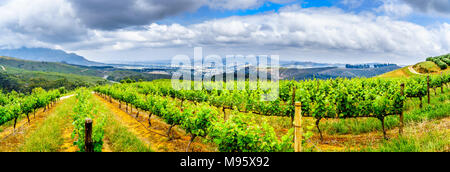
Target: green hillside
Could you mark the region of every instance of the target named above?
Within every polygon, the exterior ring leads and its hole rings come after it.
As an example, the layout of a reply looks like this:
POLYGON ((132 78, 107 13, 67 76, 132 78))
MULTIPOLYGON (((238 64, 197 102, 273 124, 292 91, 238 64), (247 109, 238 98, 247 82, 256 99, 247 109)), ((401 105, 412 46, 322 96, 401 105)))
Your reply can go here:
POLYGON ((426 61, 435 63, 441 70, 446 70, 450 64, 450 54, 445 54, 447 55, 443 55, 434 57, 430 57, 426 59, 426 61))
POLYGON ((450 56, 450 55, 442 55, 444 56, 433 57, 427 58, 427 61, 421 62, 411 66, 409 66, 396 70, 377 76, 377 77, 386 78, 398 78, 405 77, 407 78, 415 76, 426 75, 432 74, 437 75, 443 73, 450 73, 450 68, 448 68, 446 63, 444 62, 449 62, 448 60, 450 56))
MULTIPOLYGON (((23 60, 15 58, 9 57, 0 56, 0 71, 3 71, 3 68, 13 68, 31 71, 35 71, 55 73, 66 74, 75 74, 75 76, 84 75, 82 76, 101 77, 107 77, 108 80, 119 82, 122 80, 131 79, 137 81, 142 80, 147 81, 151 81, 157 79, 167 79, 172 77, 166 74, 153 74, 137 72, 132 70, 123 69, 119 69, 111 67, 105 67, 83 66, 73 65, 61 63, 51 62, 40 62, 27 60, 23 60)), ((90 82, 93 79, 89 79, 90 82)))
POLYGON ((165 74, 153 74, 136 72, 128 70, 115 70, 108 73, 109 76, 106 78, 109 80, 120 82, 120 81, 129 79, 137 81, 143 80, 144 81, 150 81, 160 79, 170 79, 171 77, 171 75, 165 74))
POLYGON ((64 87, 69 90, 75 89, 79 87, 87 87, 94 86, 107 83, 107 81, 100 77, 78 75, 72 74, 61 73, 53 72, 31 71, 7 66, 1 66, 0 73, 0 89, 6 91, 10 91, 14 90, 20 92, 29 93, 34 88, 41 87, 48 90, 57 88, 64 87))
POLYGON ((0 56, 0 65, 2 65, 6 67, 10 67, 33 71, 54 72, 72 74, 91 76, 94 76, 103 77, 103 74, 97 70, 91 69, 87 67, 74 66, 72 65, 60 63, 52 62, 40 62, 34 61, 24 60, 8 57, 0 56))
POLYGON ((406 67, 389 72, 386 73, 378 76, 376 77, 385 78, 400 78, 405 77, 403 78, 408 78, 412 76, 413 76, 417 75, 413 73, 409 70, 409 66, 406 67))

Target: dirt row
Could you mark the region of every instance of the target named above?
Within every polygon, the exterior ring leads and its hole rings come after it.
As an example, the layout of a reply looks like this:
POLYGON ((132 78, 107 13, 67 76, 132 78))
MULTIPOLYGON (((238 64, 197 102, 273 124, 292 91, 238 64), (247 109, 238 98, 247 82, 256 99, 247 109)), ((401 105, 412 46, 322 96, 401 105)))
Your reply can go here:
MULTIPOLYGON (((173 128, 173 135, 175 136, 173 140, 169 140, 166 132, 170 126, 158 117, 154 115, 150 118, 152 126, 149 125, 149 113, 140 111, 137 117, 138 110, 133 107, 132 114, 129 106, 128 113, 125 109, 127 105, 123 104, 119 109, 119 102, 114 100, 111 102, 94 93, 94 97, 102 103, 109 109, 115 118, 119 122, 146 144, 155 152, 185 152, 190 139, 183 130, 178 127, 173 128)), ((8 125, 0 126, 0 152, 15 152, 20 151, 21 146, 32 133, 38 129, 39 125, 45 121, 50 115, 54 114, 55 108, 66 102, 62 99, 56 103, 49 109, 44 112, 43 109, 38 110, 35 117, 33 114, 30 115, 31 123, 28 123, 27 118, 20 119, 15 130, 12 125, 8 125)), ((322 142, 316 133, 311 139, 307 140, 309 147, 313 147, 316 151, 341 151, 356 150, 367 147, 376 148, 383 140, 383 136, 381 132, 370 132, 361 134, 331 135, 324 133, 324 139, 322 142)), ((63 138, 64 142, 58 151, 63 152, 74 152, 79 151, 77 147, 72 144, 74 140, 71 136, 73 129, 73 125, 66 125, 66 127, 61 129, 63 132, 63 138)), ((190 152, 214 152, 218 150, 215 145, 210 143, 205 142, 204 138, 197 138, 191 147, 190 152)), ((398 138, 398 129, 394 128, 388 131, 389 138, 398 138)), ((111 144, 106 138, 102 151, 105 152, 111 152, 111 144)), ((442 129, 449 130, 449 118, 445 118, 441 120, 442 129)), ((411 132, 415 132, 422 129, 422 127, 406 126, 410 128, 411 132)), ((66 96, 64 99, 70 98, 66 96)))
MULTIPOLYGON (((160 152, 185 152, 185 148, 189 141, 189 136, 187 136, 182 129, 175 127, 174 133, 176 140, 168 141, 166 132, 169 127, 170 126, 154 115, 152 115, 151 120, 152 125, 148 125, 148 113, 140 111, 138 117, 136 117, 138 110, 133 107, 132 114, 130 105, 127 112, 125 102, 119 109, 119 102, 113 99, 112 102, 96 94, 95 95, 110 108, 118 118, 118 120, 123 122, 131 131, 145 142, 151 145, 152 150, 160 152)), ((307 140, 308 146, 313 148, 316 151, 340 151, 357 150, 368 147, 375 148, 380 143, 384 141, 382 132, 376 131, 373 132, 365 133, 354 135, 356 134, 347 134, 343 135, 337 134, 331 135, 323 132, 324 140, 320 139, 319 135, 316 132, 313 137, 307 140)), ((197 140, 194 144, 192 151, 197 152, 202 152, 217 151, 214 145, 201 143, 197 140)), ((392 128, 386 132, 390 138, 398 138, 398 128, 392 128)), ((288 129, 282 129, 283 133, 287 133, 288 129)))
POLYGON ((29 124, 27 118, 24 118, 18 121, 15 130, 12 125, 10 126, 3 126, 2 132, 0 132, 0 152, 15 152, 20 151, 19 148, 24 142, 27 137, 36 130, 40 123, 46 120, 47 117, 54 112, 55 107, 63 103, 63 99, 54 104, 51 108, 44 111, 44 109, 39 109, 34 116, 34 114, 30 114, 30 122, 29 124))
MULTIPOLYGON (((148 123, 148 113, 140 112, 139 118, 135 118, 137 110, 133 109, 134 113, 125 113, 125 106, 121 109, 118 108, 119 104, 115 101, 111 103, 96 95, 94 96, 105 104, 111 111, 115 118, 130 130, 134 134, 150 147, 153 151, 160 152, 184 152, 188 143, 190 138, 184 134, 184 132, 176 127, 173 130, 174 139, 169 141, 166 131, 168 130, 169 126, 156 117, 152 115, 152 127, 148 123)), ((67 96, 58 101, 49 109, 45 111, 41 109, 37 111, 35 117, 32 113, 30 116, 30 122, 29 124, 27 118, 20 119, 17 123, 16 129, 14 129, 12 125, 6 125, 0 126, 0 152, 19 152, 21 147, 29 136, 40 128, 38 128, 47 118, 55 113, 55 108, 64 103, 64 100, 72 96, 67 96)), ((79 150, 76 146, 73 145, 74 140, 72 137, 73 125, 66 125, 61 129, 64 142, 58 152, 75 152, 79 150)), ((206 152, 215 151, 215 148, 210 145, 200 143, 202 139, 196 139, 196 142, 192 146, 190 151, 199 152, 206 152)), ((110 142, 106 138, 101 152, 112 152, 110 142)))
MULTIPOLYGON (((185 152, 190 139, 190 137, 183 131, 177 127, 174 127, 173 131, 174 139, 169 140, 167 135, 167 131, 170 126, 154 115, 152 115, 151 119, 151 127, 148 121, 149 119, 149 114, 146 112, 139 111, 139 116, 137 117, 138 110, 133 108, 132 113, 130 107, 128 107, 128 114, 126 111, 126 105, 122 104, 121 108, 119 108, 119 102, 113 100, 111 102, 96 94, 94 95, 107 106, 115 116, 117 120, 121 122, 124 126, 128 127, 128 129, 145 143, 149 145, 152 150, 158 152, 185 152)), ((209 144, 204 144, 201 138, 197 138, 191 146, 190 152, 209 152, 216 151, 216 149, 213 145, 209 144)))
MULTIPOLYGON (((73 96, 73 95, 63 97, 57 102, 48 110, 40 109, 36 112, 36 115, 30 114, 30 122, 29 124, 27 118, 20 119, 17 123, 16 129, 11 125, 6 125, 0 126, 1 131, 0 134, 0 152, 21 152, 20 147, 25 143, 26 139, 39 129, 38 127, 44 122, 52 115, 55 115, 55 109, 59 106, 65 103, 65 100, 73 96)), ((72 138, 73 125, 69 122, 72 120, 67 120, 67 125, 64 125, 64 128, 61 128, 62 132, 63 142, 61 146, 58 150, 58 152, 76 152, 80 149, 72 143, 76 140, 72 138)), ((109 142, 105 142, 102 152, 111 152, 109 142)), ((70 116, 66 117, 70 119, 70 116)))
MULTIPOLYGON (((170 126, 154 115, 152 115, 151 120, 152 125, 148 125, 148 113, 140 111, 138 117, 136 118, 138 110, 133 107, 132 114, 130 105, 127 112, 125 102, 119 109, 119 102, 113 99, 112 98, 112 103, 107 99, 95 94, 100 100, 108 106, 118 118, 118 120, 123 122, 131 131, 145 142, 151 145, 152 150, 160 152, 185 152, 185 148, 189 141, 189 136, 186 136, 184 132, 177 127, 174 128, 176 140, 168 141, 166 132, 169 127, 170 126)), ((343 151, 348 148, 366 147, 383 141, 383 134, 380 132, 372 132, 356 135, 351 134, 343 135, 332 135, 324 134, 324 139, 322 142, 317 134, 307 141, 310 147, 314 147, 315 150, 320 151, 343 151)), ((192 152, 202 152, 217 151, 213 145, 202 144, 197 140, 194 144, 192 152)), ((398 133, 398 129, 394 129, 387 131, 390 137, 397 137, 398 133)), ((284 134, 288 131, 285 129, 284 134)))

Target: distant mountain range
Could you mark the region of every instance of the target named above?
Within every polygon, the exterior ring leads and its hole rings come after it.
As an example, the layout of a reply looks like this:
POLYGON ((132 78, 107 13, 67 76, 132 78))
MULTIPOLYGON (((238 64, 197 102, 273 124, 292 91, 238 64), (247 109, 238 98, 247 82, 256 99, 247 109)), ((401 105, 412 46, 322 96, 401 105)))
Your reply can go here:
POLYGON ((345 67, 345 64, 338 64, 322 63, 308 62, 290 61, 280 61, 280 65, 281 67, 290 68, 317 68, 334 67, 345 67))
POLYGON ((0 49, 0 56, 4 56, 13 57, 25 60, 39 61, 46 62, 55 62, 87 66, 105 66, 105 64, 97 62, 90 61, 83 57, 73 53, 68 53, 64 51, 60 50, 51 49, 45 48, 20 48, 18 49, 0 49))
MULTIPOLYGON (((130 65, 135 66, 143 66, 166 65, 170 65, 171 61, 166 59, 164 60, 142 61, 136 62, 131 61, 127 62, 121 61, 120 63, 110 64, 103 63, 91 61, 82 56, 78 55, 74 53, 68 53, 62 50, 58 50, 45 48, 20 48, 18 49, 0 49, 0 56, 14 57, 19 59, 35 61, 42 62, 54 62, 85 66, 111 66, 118 67, 130 65)), ((333 67, 344 68, 346 64, 320 63, 312 62, 290 61, 280 61, 279 66, 285 68, 294 68, 298 69, 319 68, 333 67)), ((368 65, 372 66, 379 63, 368 63, 368 65)), ((226 58, 222 59, 224 65, 226 62, 226 58)), ((246 65, 244 63, 237 65, 246 65)))
POLYGON ((300 80, 315 79, 313 78, 320 79, 324 79, 347 78, 355 78, 362 77, 369 78, 373 77, 395 70, 399 69, 401 67, 394 65, 396 66, 389 66, 377 68, 365 68, 359 69, 347 68, 335 67, 313 68, 306 68, 302 69, 290 68, 280 69, 280 79, 291 79, 300 80))
MULTIPOLYGON (((105 69, 102 67, 116 67, 111 71, 123 69, 120 76, 111 80, 119 80, 126 76, 140 76, 138 78, 152 79, 154 77, 143 77, 139 75, 149 75, 145 72, 153 72, 153 70, 149 71, 137 67, 141 66, 147 69, 150 65, 158 68, 157 72, 165 71, 170 73, 171 70, 163 66, 171 64, 168 60, 152 61, 147 64, 143 62, 137 63, 130 62, 121 64, 108 64, 90 61, 83 57, 73 53, 68 53, 64 51, 44 48, 21 48, 17 49, 0 49, 0 56, 4 56, 13 57, 21 59, 42 62, 51 62, 64 63, 73 65, 77 65, 82 68, 81 66, 100 67, 98 74, 94 73, 88 75, 98 76, 109 75, 102 73, 106 70, 110 70, 112 69, 105 69), (124 74, 125 71, 129 73, 124 74), (137 70, 131 70, 135 68, 137 70)), ((370 68, 360 69, 354 69, 346 68, 345 64, 320 63, 310 62, 288 61, 280 61, 280 77, 283 79, 290 79, 294 78, 298 80, 309 79, 313 78, 324 79, 340 77, 352 78, 355 77, 373 77, 400 68, 397 65, 379 68, 374 68, 373 66, 379 63, 369 63, 363 65, 370 66, 370 68)), ((54 71, 59 72, 68 70, 55 67, 54 68, 50 67, 45 69, 44 71, 54 71)), ((16 64, 16 66, 12 65, 10 66, 21 68, 25 68, 21 62, 16 64)), ((245 62, 240 62, 243 64, 238 64, 241 68, 245 66, 245 62)), ((30 70, 35 70, 36 65, 31 65, 30 70)), ((85 70, 82 70, 81 75, 86 74, 85 70)), ((225 63, 227 59, 222 59, 223 63, 225 63)), ((115 71, 115 74, 119 74, 120 72, 115 71)), ((4 59, 2 63, 7 63, 4 59)))
POLYGON ((97 77, 97 79, 107 79, 111 81, 120 81, 127 78, 133 79, 137 81, 141 79, 145 81, 150 81, 156 79, 164 79, 171 78, 171 75, 166 74, 161 72, 158 73, 154 71, 126 69, 120 68, 116 68, 112 66, 90 66, 76 65, 66 64, 55 62, 51 62, 33 61, 20 59, 9 57, 0 56, 0 72, 10 72, 11 69, 15 69, 24 71, 37 72, 42 72, 77 75, 93 77, 97 77))

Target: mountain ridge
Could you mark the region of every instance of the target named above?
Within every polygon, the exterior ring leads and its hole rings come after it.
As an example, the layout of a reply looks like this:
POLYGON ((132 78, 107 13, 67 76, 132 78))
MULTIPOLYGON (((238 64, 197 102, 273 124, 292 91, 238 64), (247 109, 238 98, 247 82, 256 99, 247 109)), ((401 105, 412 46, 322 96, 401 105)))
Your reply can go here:
POLYGON ((82 56, 78 55, 74 53, 68 53, 62 50, 53 49, 45 48, 29 48, 23 47, 16 49, 0 49, 0 56, 14 57, 18 59, 35 61, 46 62, 54 62, 72 64, 76 65, 91 66, 105 66, 106 64, 98 62, 91 61, 82 56))

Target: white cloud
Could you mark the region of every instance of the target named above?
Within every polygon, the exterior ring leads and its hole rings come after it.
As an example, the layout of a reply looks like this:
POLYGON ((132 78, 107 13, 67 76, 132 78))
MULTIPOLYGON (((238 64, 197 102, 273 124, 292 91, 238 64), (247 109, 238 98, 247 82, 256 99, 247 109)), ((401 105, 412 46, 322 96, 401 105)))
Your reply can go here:
POLYGON ((450 25, 445 23, 435 28, 428 28, 415 24, 403 21, 399 21, 385 16, 375 16, 370 14, 360 15, 347 13, 335 8, 324 8, 302 9, 290 8, 290 10, 283 10, 279 13, 273 13, 260 15, 239 17, 230 17, 222 19, 208 21, 198 24, 186 26, 176 25, 167 25, 151 24, 146 30, 132 31, 100 32, 100 40, 109 39, 111 43, 102 43, 105 48, 127 45, 126 48, 168 48, 176 46, 188 47, 197 46, 209 47, 211 49, 234 48, 247 48, 251 54, 268 50, 304 57, 303 53, 309 52, 309 57, 314 58, 314 53, 318 57, 328 53, 331 58, 335 53, 345 59, 346 54, 340 54, 345 51, 350 59, 356 56, 368 58, 375 54, 373 58, 378 58, 382 61, 389 57, 396 57, 398 62, 417 61, 418 58, 450 52, 450 25))
POLYGON ((269 2, 281 4, 282 4, 294 1, 292 0, 209 0, 208 2, 208 6, 215 9, 224 9, 228 10, 245 9, 249 9, 258 7, 262 6, 265 2, 269 2))
MULTIPOLYGON (((411 15, 416 15, 418 14, 433 17, 439 17, 448 18, 450 15, 450 0, 379 0, 382 4, 376 10, 377 12, 381 12, 388 15, 395 17, 403 17, 411 15)), ((345 0, 348 1, 354 1, 352 0, 345 0)))
POLYGON ((376 9, 377 12, 381 12, 387 15, 395 17, 404 17, 409 15, 413 13, 414 12, 412 7, 409 5, 402 2, 400 1, 402 0, 383 0, 383 5, 382 5, 376 9))
POLYGON ((351 8, 357 8, 361 6, 364 2, 363 0, 341 0, 340 3, 347 6, 351 8))
POLYGON ((105 0, 67 0, 72 6, 83 23, 89 27, 92 28, 104 30, 112 30, 124 28, 132 26, 139 26, 148 24, 164 18, 181 14, 185 12, 192 12, 205 5, 208 1, 204 0, 121 0, 117 1, 105 0))
POLYGON ((401 0, 406 3, 412 7, 421 11, 425 13, 436 14, 438 14, 443 15, 448 17, 450 14, 450 1, 448 0, 401 0))
MULTIPOLYGON (((31 1, 27 0, 12 0, 0 6, 0 28, 3 32, 0 36, 0 40, 1 44, 8 44, 8 40, 14 42, 19 40, 23 40, 22 44, 33 46, 42 46, 43 44, 47 44, 65 42, 71 42, 80 40, 87 36, 87 31, 77 18, 70 5, 63 0, 35 0, 31 1)), ((19 46, 18 44, 13 43, 12 47, 19 46)))
MULTIPOLYGON (((8 47, 29 46, 61 47, 67 50, 99 55, 98 51, 107 54, 108 58, 113 57, 118 58, 124 54, 115 52, 143 52, 140 57, 137 53, 133 53, 134 58, 167 58, 183 52, 195 46, 201 46, 210 51, 223 54, 240 52, 245 54, 272 53, 280 54, 282 59, 303 58, 299 60, 317 61, 315 60, 345 62, 366 61, 381 61, 392 60, 392 62, 413 63, 427 56, 437 55, 450 52, 450 25, 446 22, 430 28, 397 19, 409 11, 386 16, 379 16, 369 13, 349 13, 337 8, 312 8, 304 9, 298 6, 289 6, 276 13, 268 13, 256 15, 228 17, 185 26, 178 24, 148 24, 142 29, 134 29, 102 30, 86 27, 70 4, 63 0, 15 0, 0 6, 0 48, 8 47)), ((255 0, 242 2, 248 4, 240 6, 248 8, 261 2, 255 0)), ((219 8, 234 8, 240 5, 226 5, 219 8)), ((396 8, 385 6, 385 12, 391 11, 396 8)))

